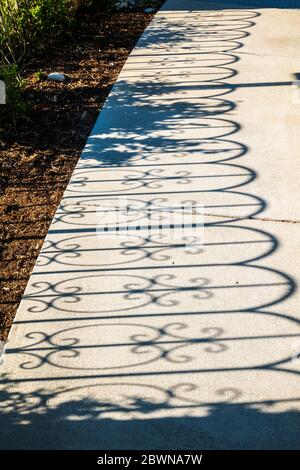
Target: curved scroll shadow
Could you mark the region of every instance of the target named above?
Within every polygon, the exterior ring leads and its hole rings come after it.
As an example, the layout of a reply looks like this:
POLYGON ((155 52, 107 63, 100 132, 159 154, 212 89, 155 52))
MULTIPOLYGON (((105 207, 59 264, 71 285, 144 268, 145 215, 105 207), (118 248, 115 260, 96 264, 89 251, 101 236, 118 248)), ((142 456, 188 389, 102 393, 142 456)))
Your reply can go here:
MULTIPOLYGON (((139 360, 123 364, 121 358, 114 364, 103 365, 100 352, 95 365, 84 366, 83 351, 97 347, 102 350, 101 332, 109 320, 190 315, 251 314, 254 322, 264 316, 299 326, 299 321, 295 317, 268 310, 292 295, 296 288, 295 281, 288 275, 261 263, 276 251, 278 242, 273 234, 241 223, 245 219, 251 219, 264 210, 266 203, 263 199, 244 190, 246 185, 256 177, 256 172, 238 161, 247 155, 247 146, 235 139, 241 125, 225 116, 237 106, 228 96, 240 85, 229 85, 224 81, 238 73, 230 66, 239 60, 236 51, 244 45, 240 40, 248 36, 258 12, 227 10, 220 14, 200 15, 200 21, 204 34, 193 35, 194 26, 188 27, 176 19, 171 21, 173 29, 169 31, 160 27, 169 19, 159 18, 149 36, 140 42, 134 57, 137 62, 129 62, 123 78, 117 82, 94 130, 76 170, 38 263, 40 267, 59 266, 65 274, 68 266, 72 277, 54 283, 36 280, 25 297, 30 312, 38 315, 48 311, 72 314, 63 321, 97 319, 99 323, 91 323, 98 333, 98 344, 83 346, 73 332, 90 326, 58 330, 50 336, 38 331, 29 333, 19 353, 32 356, 30 360, 23 363, 25 368, 36 368, 48 363, 53 367, 86 370, 122 369, 161 362, 172 362, 170 351, 180 349, 181 361, 193 363, 195 356, 187 353, 192 344, 208 342, 201 328, 197 339, 186 339, 166 350, 158 339, 135 344, 125 335, 124 343, 139 360), (86 241, 95 238, 95 228, 85 230, 95 218, 95 206, 99 209, 109 201, 113 206, 118 204, 118 196, 124 193, 132 210, 129 222, 136 223, 155 205, 168 206, 171 200, 179 195, 181 204, 188 200, 202 201, 213 219, 208 218, 204 226, 209 242, 194 249, 156 237, 137 235, 125 242, 109 243, 108 256, 102 261, 105 245, 85 251, 86 241), (166 77, 158 83, 134 76, 136 67, 140 68, 140 49, 163 42, 168 55, 162 54, 161 48, 145 63, 144 74, 153 74, 153 67, 166 77), (198 53, 191 67, 172 74, 177 62, 188 61, 187 48, 198 53), (179 249, 192 262, 169 264, 179 249), (172 58, 172 42, 182 45, 184 55, 172 58), (57 238, 61 231, 54 230, 57 223, 65 228, 66 237, 57 238), (42 337, 37 347, 29 341, 36 335, 42 337), (197 137, 185 135, 191 129, 197 129, 197 137), (210 237, 215 240, 215 233, 222 235, 213 243, 209 243, 210 237), (219 276, 226 266, 226 281, 219 276), (197 63, 197 81, 195 81, 193 67, 197 63), (229 247, 234 247, 238 253, 235 257, 229 247), (246 242, 247 256, 241 250, 246 242), (61 339, 53 344, 52 337, 61 339), (187 297, 190 305, 184 306, 187 297), (149 273, 143 274, 148 265, 149 273)), ((277 369, 291 359, 276 357, 269 361, 262 358, 260 367, 277 369)), ((230 348, 230 340, 222 341, 222 334, 216 350, 222 352, 230 348)), ((206 329, 214 331, 216 327, 208 324, 206 329)), ((212 352, 215 346, 215 339, 211 338, 212 352)), ((145 337, 149 327, 144 323, 145 337)), ((244 365, 247 370, 257 366, 244 365)), ((162 331, 162 325, 152 331, 162 331)), ((123 323, 114 323, 120 329, 123 323)), ((260 339, 268 337, 267 331, 260 339)))
MULTIPOLYGON (((108 450, 139 449, 144 450, 159 449, 168 450, 199 449, 203 450, 212 449, 292 449, 297 450, 299 446, 300 414, 298 410, 280 411, 274 410, 275 402, 243 402, 240 390, 233 388, 217 390, 218 402, 213 404, 190 399, 188 395, 198 387, 192 383, 184 383, 167 389, 157 386, 113 383, 93 385, 89 390, 102 389, 105 398, 98 400, 89 396, 84 387, 68 388, 61 393, 53 392, 42 387, 34 392, 12 391, 7 385, 0 390, 0 401, 7 404, 6 410, 0 406, 0 449, 75 449, 108 450), (171 410, 176 410, 177 416, 170 415, 171 410), (63 399, 64 393, 69 397, 68 402, 63 399), (170 416, 163 417, 167 412, 170 416)), ((290 400, 290 405, 296 404, 300 398, 296 397, 290 400)))
MULTIPOLYGON (((48 236, 29 290, 24 298, 33 320, 15 322, 51 325, 51 333, 41 328, 28 332, 20 348, 7 350, 7 354, 18 354, 20 368, 28 374, 35 369, 56 371, 61 382, 68 381, 72 370, 76 380, 96 380, 100 392, 89 400, 86 386, 55 392, 18 393, 15 407, 9 389, 3 390, 4 399, 11 404, 10 415, 3 413, 3 419, 9 419, 9 436, 19 442, 19 412, 26 414, 28 436, 42 448, 53 445, 65 447, 64 441, 55 441, 55 432, 50 432, 52 443, 45 438, 43 420, 53 428, 62 423, 67 436, 77 436, 72 445, 76 448, 81 437, 80 448, 99 448, 99 434, 102 449, 123 448, 273 448, 298 448, 299 411, 277 411, 276 405, 298 403, 299 398, 241 401, 244 391, 234 389, 225 401, 217 384, 219 375, 241 373, 246 384, 250 374, 269 374, 270 382, 279 374, 296 381, 299 373, 287 351, 276 347, 277 342, 298 340, 300 322, 295 316, 281 312, 279 305, 293 295, 297 283, 289 275, 269 266, 270 259, 280 244, 273 234, 248 224, 268 205, 262 198, 247 191, 246 186, 257 177, 256 172, 243 163, 249 148, 238 140, 240 124, 232 120, 232 111, 237 107, 231 96, 237 87, 254 86, 246 83, 228 84, 227 80, 237 75, 238 52, 260 13, 252 10, 229 10, 191 13, 189 25, 177 18, 160 17, 139 45, 120 80, 116 84, 88 142, 48 236), (184 243, 172 242, 166 238, 138 235, 125 242, 90 244, 87 240, 97 240, 94 222, 96 208, 101 215, 107 201, 116 206, 119 196, 125 194, 132 211, 132 222, 137 222, 152 206, 191 201, 204 203, 207 213, 205 224, 206 242, 192 249, 184 243), (185 391, 194 391, 208 382, 212 401, 185 398, 178 394, 181 385, 186 386, 185 391), (171 376, 178 384, 168 389, 145 384, 149 377, 159 380, 171 376), (253 359, 256 348, 268 340, 272 346, 258 359, 253 359), (125 384, 133 392, 118 393, 129 378, 142 381, 125 384), (197 384, 181 384, 185 374, 198 380, 197 384), (57 282, 45 281, 44 276, 55 273, 61 275, 57 282), (104 389, 110 385, 117 388, 105 399, 104 389), (151 49, 151 58, 144 60, 144 49, 151 49), (79 418, 75 425, 68 419, 71 415, 79 418), (216 377, 216 383, 209 382, 210 373, 216 377), (91 328, 94 335, 81 334, 91 328), (237 319, 240 323, 239 334, 235 328, 237 319), (195 22, 199 28, 199 35, 195 35, 195 22), (154 396, 145 392, 152 387, 154 396), (77 327, 65 325, 77 321, 77 327), (175 414, 181 411, 191 417, 175 414), (286 325, 292 326, 287 334, 286 325)), ((46 375, 41 379, 27 375, 25 381, 54 380, 46 375)), ((256 86, 270 86, 279 84, 261 83, 256 86)))

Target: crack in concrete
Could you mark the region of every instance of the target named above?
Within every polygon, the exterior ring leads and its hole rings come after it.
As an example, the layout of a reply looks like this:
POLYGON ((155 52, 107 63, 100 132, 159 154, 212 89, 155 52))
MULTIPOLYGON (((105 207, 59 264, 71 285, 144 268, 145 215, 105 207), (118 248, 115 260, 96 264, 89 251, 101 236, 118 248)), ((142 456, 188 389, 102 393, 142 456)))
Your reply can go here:
POLYGON ((295 224, 300 223, 300 220, 282 219, 277 219, 265 217, 247 216, 238 215, 234 216, 231 215, 219 214, 203 213, 203 216, 210 217, 215 217, 224 218, 235 220, 235 219, 250 220, 255 220, 267 222, 282 223, 290 223, 295 224))
POLYGON ((294 56, 288 55, 281 55, 271 54, 265 53, 251 52, 240 51, 239 54, 250 55, 264 57, 281 58, 293 58, 294 60, 294 56))

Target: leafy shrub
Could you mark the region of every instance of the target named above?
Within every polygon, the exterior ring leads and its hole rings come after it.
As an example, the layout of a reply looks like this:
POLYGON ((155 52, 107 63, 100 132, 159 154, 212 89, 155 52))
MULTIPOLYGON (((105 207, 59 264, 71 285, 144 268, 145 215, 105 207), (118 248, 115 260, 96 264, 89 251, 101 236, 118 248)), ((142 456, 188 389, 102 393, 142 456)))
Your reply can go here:
POLYGON ((31 21, 32 29, 28 38, 28 41, 42 40, 52 39, 59 35, 64 27, 70 22, 70 0, 21 0, 29 3, 29 8, 28 12, 30 17, 29 21, 31 21))
POLYGON ((17 115, 25 112, 27 107, 22 97, 23 80, 20 77, 19 70, 17 65, 8 65, 0 67, 0 80, 4 81, 6 88, 6 105, 0 105, 0 126, 5 127, 9 122, 13 122, 14 127, 16 123, 16 119, 17 115))
POLYGON ((0 4, 0 59, 2 63, 19 63, 24 54, 26 41, 23 35, 22 19, 20 15, 19 6, 16 0, 2 0, 0 4))
POLYGON ((72 21, 70 13, 72 4, 70 0, 0 0, 0 79, 5 82, 7 94, 7 105, 1 105, 0 112, 0 117, 3 125, 12 119, 16 124, 16 116, 24 112, 26 107, 22 98, 22 91, 23 83, 21 77, 20 71, 27 55, 35 49, 39 47, 44 46, 57 37, 72 21))
POLYGON ((46 44, 49 39, 55 38, 70 21, 70 0, 1 0, 0 5, 0 60, 6 63, 21 64, 28 52, 42 44, 46 44))

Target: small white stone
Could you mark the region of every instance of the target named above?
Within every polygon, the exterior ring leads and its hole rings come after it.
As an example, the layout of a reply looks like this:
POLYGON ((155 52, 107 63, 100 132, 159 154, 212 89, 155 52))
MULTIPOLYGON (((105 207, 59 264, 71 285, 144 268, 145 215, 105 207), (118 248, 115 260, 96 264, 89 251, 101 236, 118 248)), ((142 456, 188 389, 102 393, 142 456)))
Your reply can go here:
POLYGON ((54 72, 49 74, 48 73, 47 79, 50 80, 60 82, 64 82, 66 78, 66 76, 62 73, 54 72))

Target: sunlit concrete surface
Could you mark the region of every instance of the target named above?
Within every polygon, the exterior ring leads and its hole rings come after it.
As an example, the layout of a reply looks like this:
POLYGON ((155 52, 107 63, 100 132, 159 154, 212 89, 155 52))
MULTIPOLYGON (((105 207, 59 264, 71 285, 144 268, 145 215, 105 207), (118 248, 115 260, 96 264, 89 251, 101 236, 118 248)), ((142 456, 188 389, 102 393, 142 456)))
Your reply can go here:
POLYGON ((255 1, 252 6, 189 0, 168 0, 137 44, 102 110, 60 204, 15 319, 3 359, 0 422, 0 448, 44 449, 295 449, 300 448, 300 306, 298 288, 300 269, 299 180, 300 116, 299 61, 300 10, 296 9, 298 2, 255 1), (173 209, 189 204, 202 208, 201 221, 195 232, 200 238, 189 244, 178 227, 168 229, 164 224, 173 209), (144 228, 149 211, 159 207, 164 217, 158 232, 148 234, 144 228), (121 200, 131 207, 129 217, 114 219, 121 200), (104 227, 117 227, 119 232, 104 235, 104 227), (118 235, 127 228, 133 229, 126 240, 118 235))

